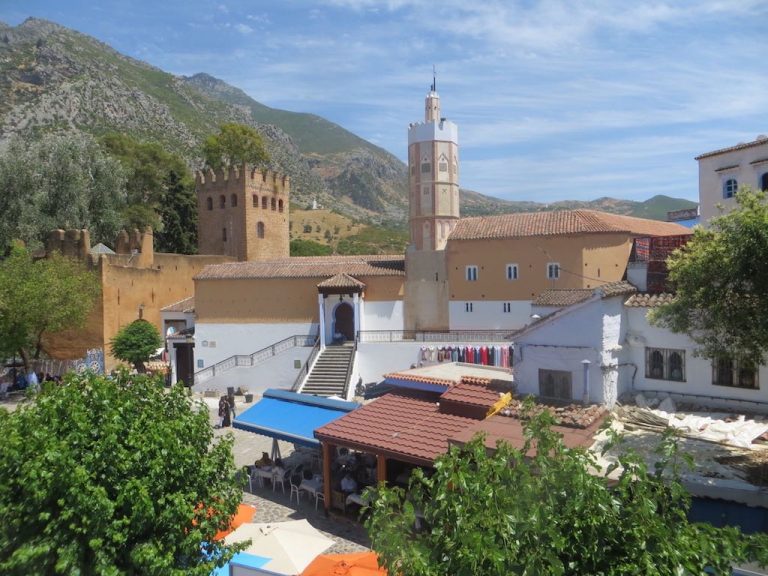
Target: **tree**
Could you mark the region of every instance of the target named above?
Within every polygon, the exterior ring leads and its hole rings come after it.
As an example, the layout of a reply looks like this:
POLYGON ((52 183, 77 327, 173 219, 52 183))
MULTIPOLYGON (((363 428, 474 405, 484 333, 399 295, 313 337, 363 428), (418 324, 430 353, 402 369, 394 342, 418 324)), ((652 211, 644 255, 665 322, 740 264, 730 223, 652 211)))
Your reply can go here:
POLYGON ((234 123, 228 123, 221 126, 218 134, 207 137, 203 146, 203 155, 207 166, 215 170, 246 164, 257 166, 262 166, 269 162, 270 158, 260 134, 254 129, 248 126, 234 123))
POLYGON ((594 456, 584 449, 565 449, 561 437, 550 429, 555 419, 546 411, 532 416, 529 402, 525 414, 525 446, 519 451, 501 442, 491 456, 478 436, 463 447, 453 447, 435 462, 434 474, 428 475, 417 469, 411 477, 407 498, 403 489, 381 487, 369 494, 373 497, 366 526, 373 545, 391 575, 434 576, 445 574, 499 576, 519 574, 589 576, 702 574, 707 565, 719 574, 730 573, 731 563, 759 557, 768 563, 768 539, 764 536, 744 536, 736 529, 688 523, 689 497, 679 481, 680 458, 674 438, 667 436, 660 447, 663 457, 657 470, 649 472, 643 459, 630 452, 619 458, 621 471, 614 487, 604 475, 591 472, 598 466, 594 456), (423 516, 421 529, 415 529, 418 510, 423 516))
POLYGON ((154 229, 157 251, 186 254, 197 253, 197 209, 194 183, 191 172, 183 159, 154 142, 140 142, 127 135, 112 133, 104 137, 102 141, 108 153, 119 160, 126 174, 127 206, 123 213, 125 224, 130 228, 144 229, 149 226, 154 229))
POLYGON ((105 154, 94 139, 87 135, 78 133, 50 134, 37 141, 16 136, 0 156, 0 247, 8 247, 13 240, 21 240, 34 249, 39 247, 50 230, 57 228, 89 229, 95 241, 112 242, 122 223, 121 211, 126 202, 125 175, 119 163, 105 154))
POLYGON ((320 256, 332 254, 332 247, 310 240, 298 239, 290 240, 290 256, 320 256))
POLYGON ((81 262, 54 253, 47 258, 34 260, 28 250, 16 244, 12 249, 9 256, 0 263, 0 356, 4 358, 18 354, 28 369, 30 359, 38 359, 44 350, 43 339, 47 334, 83 326, 100 292, 99 278, 92 272, 87 270, 81 262))
POLYGON ((150 358, 163 343, 161 336, 155 326, 142 318, 122 327, 111 341, 111 351, 116 358, 133 364, 137 371, 142 373, 146 370, 144 364, 150 358))
POLYGON ((42 574, 209 575, 216 564, 226 562, 237 548, 229 548, 214 540, 216 532, 226 527, 241 498, 242 489, 235 480, 231 435, 214 442, 207 407, 193 403, 181 385, 165 392, 157 379, 121 372, 113 380, 91 374, 68 374, 62 384, 46 383, 35 399, 10 413, 0 408, 0 521, 0 572, 7 575, 42 574))
POLYGON ((762 258, 768 251, 768 207, 764 193, 743 189, 736 194, 736 207, 730 212, 712 219, 709 228, 696 228, 690 241, 668 259, 669 277, 676 291, 673 302, 653 310, 651 321, 674 331, 688 334, 699 346, 698 354, 710 358, 725 356, 755 366, 762 362, 768 349, 768 271, 762 258))

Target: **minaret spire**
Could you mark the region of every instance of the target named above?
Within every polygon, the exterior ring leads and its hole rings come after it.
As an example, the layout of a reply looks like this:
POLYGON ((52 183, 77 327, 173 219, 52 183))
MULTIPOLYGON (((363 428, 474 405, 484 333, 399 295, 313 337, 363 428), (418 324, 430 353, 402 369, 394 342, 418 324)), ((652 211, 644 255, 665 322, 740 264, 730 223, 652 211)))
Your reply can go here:
POLYGON ((434 92, 436 92, 436 68, 434 64, 433 65, 433 82, 431 87, 431 91, 434 92))

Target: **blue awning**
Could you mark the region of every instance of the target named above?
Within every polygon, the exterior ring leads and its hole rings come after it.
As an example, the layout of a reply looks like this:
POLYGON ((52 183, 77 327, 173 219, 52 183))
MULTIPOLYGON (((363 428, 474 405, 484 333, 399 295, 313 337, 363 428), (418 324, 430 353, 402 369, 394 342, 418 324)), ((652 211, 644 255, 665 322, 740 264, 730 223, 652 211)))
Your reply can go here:
POLYGON ((268 389, 264 394, 262 399, 253 406, 236 417, 233 422, 233 427, 277 439, 310 447, 319 447, 319 441, 314 438, 314 430, 321 427, 360 406, 353 402, 346 402, 280 390, 268 389))

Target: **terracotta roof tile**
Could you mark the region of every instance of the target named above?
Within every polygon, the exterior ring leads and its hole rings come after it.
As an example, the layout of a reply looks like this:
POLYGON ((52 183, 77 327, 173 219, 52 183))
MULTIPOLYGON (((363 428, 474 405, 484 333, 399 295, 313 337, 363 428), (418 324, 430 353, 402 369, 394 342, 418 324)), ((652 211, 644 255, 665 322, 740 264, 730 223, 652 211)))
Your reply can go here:
POLYGON ((500 399, 500 394, 484 386, 473 384, 461 383, 450 388, 440 396, 440 402, 445 401, 464 404, 472 406, 478 406, 486 408, 491 408, 500 399))
POLYGON ((234 262, 206 266, 194 279, 238 279, 261 278, 328 278, 344 273, 356 276, 404 276, 404 255, 354 255, 346 256, 295 257, 262 261, 234 262))
POLYGON ((182 300, 169 305, 161 309, 162 312, 181 312, 185 313, 194 312, 195 301, 193 297, 189 297, 182 300))
POLYGON ((409 462, 430 466, 435 458, 447 451, 449 438, 455 435, 477 421, 470 418, 440 412, 436 394, 427 395, 408 393, 399 391, 390 393, 315 430, 315 436, 321 440, 374 453, 382 453, 409 462))
POLYGON ((565 307, 585 301, 594 295, 599 295, 603 298, 633 294, 637 292, 636 287, 628 282, 624 281, 618 281, 604 284, 595 288, 585 289, 552 289, 543 291, 532 303, 533 306, 565 307))
POLYGON ((630 307, 646 307, 651 308, 661 306, 661 305, 671 303, 674 298, 674 294, 666 293, 653 294, 639 293, 632 296, 625 302, 625 306, 630 307))
POLYGON ((764 137, 745 143, 740 143, 736 145, 728 147, 705 153, 695 157, 695 160, 699 160, 705 158, 717 155, 761 145, 768 144, 768 138, 764 137))
POLYGON ((589 233, 614 233, 621 232, 639 236, 663 236, 690 233, 688 229, 678 224, 588 210, 570 210, 530 213, 518 213, 476 217, 460 219, 448 238, 452 240, 468 240, 498 238, 512 238, 536 236, 556 236, 589 233))
POLYGON ((317 284, 317 288, 344 288, 363 289, 365 288, 365 284, 345 273, 340 273, 317 284))

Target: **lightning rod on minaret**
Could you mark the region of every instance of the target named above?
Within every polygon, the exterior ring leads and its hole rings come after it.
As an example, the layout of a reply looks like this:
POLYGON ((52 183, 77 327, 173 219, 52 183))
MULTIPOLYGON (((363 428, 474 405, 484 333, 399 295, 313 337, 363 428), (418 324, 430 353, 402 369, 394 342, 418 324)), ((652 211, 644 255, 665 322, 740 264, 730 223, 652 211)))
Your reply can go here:
POLYGON ((431 90, 434 92, 436 92, 436 68, 434 64, 433 65, 433 81, 431 90))

